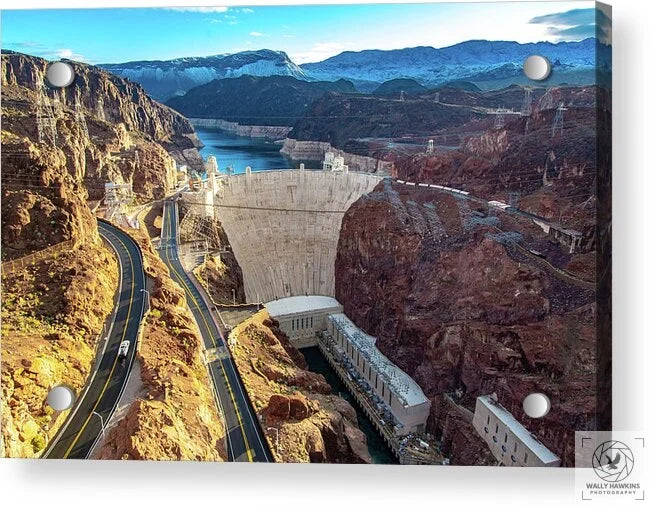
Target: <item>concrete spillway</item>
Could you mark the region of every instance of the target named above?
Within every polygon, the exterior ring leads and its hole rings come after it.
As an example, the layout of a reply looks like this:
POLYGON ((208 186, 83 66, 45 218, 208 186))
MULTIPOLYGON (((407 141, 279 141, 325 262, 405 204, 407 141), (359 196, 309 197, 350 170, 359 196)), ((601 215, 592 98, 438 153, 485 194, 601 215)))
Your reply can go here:
POLYGON ((320 171, 287 170, 283 171, 263 171, 220 178, 214 197, 217 217, 221 222, 243 273, 246 302, 265 302, 295 295, 316 294, 334 296, 335 285, 334 268, 337 246, 343 213, 361 196, 371 191, 382 178, 378 176, 360 173, 344 173, 320 171))

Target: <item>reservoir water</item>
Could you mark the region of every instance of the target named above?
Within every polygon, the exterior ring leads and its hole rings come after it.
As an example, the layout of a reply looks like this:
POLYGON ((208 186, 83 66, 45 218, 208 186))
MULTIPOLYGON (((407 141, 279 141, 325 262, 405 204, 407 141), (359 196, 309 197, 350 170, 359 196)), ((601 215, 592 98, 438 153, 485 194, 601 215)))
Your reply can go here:
POLYGON ((301 353, 303 354, 308 365, 309 370, 323 375, 328 383, 331 387, 334 394, 338 394, 352 405, 357 414, 359 428, 363 431, 367 438, 367 443, 372 460, 374 464, 396 464, 398 461, 393 454, 379 433, 373 426, 371 422, 358 405, 356 401, 348 391, 345 385, 340 379, 321 353, 318 347, 301 348, 301 353))
MULTIPOLYGON (((299 162, 286 157, 280 153, 281 144, 267 140, 240 136, 221 130, 213 128, 195 127, 196 134, 205 146, 199 150, 204 159, 210 155, 215 155, 221 172, 225 172, 228 166, 232 166, 235 173, 244 173, 246 166, 251 166, 253 171, 295 168, 299 166, 299 162)), ((315 169, 319 166, 318 162, 303 161, 306 168, 315 169)))

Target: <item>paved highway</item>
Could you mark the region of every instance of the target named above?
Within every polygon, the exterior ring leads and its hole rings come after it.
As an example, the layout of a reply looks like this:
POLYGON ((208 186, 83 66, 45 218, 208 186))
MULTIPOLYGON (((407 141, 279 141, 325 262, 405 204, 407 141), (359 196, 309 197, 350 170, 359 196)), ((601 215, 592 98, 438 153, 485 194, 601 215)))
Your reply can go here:
POLYGON ((244 387, 237 373, 222 333, 215 321, 204 298, 185 271, 178 258, 177 207, 175 201, 165 200, 163 211, 163 227, 161 235, 160 253, 161 257, 170 270, 171 277, 185 292, 188 304, 196 320, 207 350, 214 349, 216 353, 216 359, 208 364, 214 387, 225 418, 227 435, 226 442, 229 461, 273 462, 272 456, 255 414, 245 393, 244 387))
POLYGON ((135 354, 139 329, 145 307, 145 278, 140 248, 127 234, 105 222, 99 221, 98 226, 101 235, 117 254, 120 267, 120 286, 114 320, 109 330, 107 341, 101 346, 102 352, 97 367, 65 423, 51 442, 43 456, 50 459, 83 459, 87 457, 114 411, 126 384, 135 354), (118 359, 118 347, 123 340, 131 342, 127 357, 118 359))

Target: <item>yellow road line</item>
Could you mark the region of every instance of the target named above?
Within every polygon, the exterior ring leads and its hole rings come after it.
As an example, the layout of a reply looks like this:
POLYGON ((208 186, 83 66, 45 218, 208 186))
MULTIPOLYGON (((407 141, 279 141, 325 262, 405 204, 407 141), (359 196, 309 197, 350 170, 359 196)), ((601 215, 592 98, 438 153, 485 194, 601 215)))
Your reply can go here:
MULTIPOLYGON (((93 414, 101 401, 115 370, 119 356, 117 353, 108 377, 93 407, 81 428, 80 429, 75 438, 66 451, 63 458, 67 458, 91 419, 93 414)), ((128 256, 129 256, 131 267, 131 293, 129 301, 128 310, 122 335, 120 342, 122 342, 125 338, 131 313, 133 297, 135 288, 135 276, 133 259, 125 243, 116 235, 113 236, 124 246, 128 256)))
MULTIPOLYGON (((225 369, 221 360, 219 362, 226 383, 231 400, 233 404, 241 431, 249 461, 253 461, 253 455, 248 441, 239 409, 234 397, 232 388, 228 379, 225 369)), ((170 269, 174 272, 187 293, 194 303, 201 316, 214 347, 217 348, 216 342, 208 324, 204 314, 200 309, 199 305, 188 286, 183 279, 179 272, 174 267, 169 257, 167 246, 165 248, 165 253, 170 269)), ((168 225, 172 218, 171 211, 168 214, 168 225)), ((171 231, 171 226, 169 226, 168 238, 170 237, 171 231)), ((227 427, 225 431, 229 431, 227 427)))

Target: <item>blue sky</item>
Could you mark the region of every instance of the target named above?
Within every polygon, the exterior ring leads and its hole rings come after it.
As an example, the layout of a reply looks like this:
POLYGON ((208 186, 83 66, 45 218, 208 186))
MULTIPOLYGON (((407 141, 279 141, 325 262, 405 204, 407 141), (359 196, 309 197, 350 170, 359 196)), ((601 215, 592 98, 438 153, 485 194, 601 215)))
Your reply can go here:
POLYGON ((419 46, 445 47, 469 39, 510 40, 521 42, 580 40, 593 33, 594 2, 505 2, 474 4, 419 4, 280 6, 189 8, 55 10, 4 10, 2 14, 2 47, 51 59, 68 58, 93 63, 114 63, 134 60, 169 59, 187 56, 203 56, 264 48, 286 51, 296 63, 319 61, 347 50, 390 49, 419 46), (66 20, 57 25, 52 20, 66 20))

